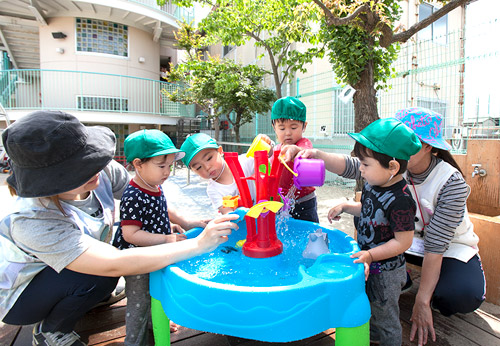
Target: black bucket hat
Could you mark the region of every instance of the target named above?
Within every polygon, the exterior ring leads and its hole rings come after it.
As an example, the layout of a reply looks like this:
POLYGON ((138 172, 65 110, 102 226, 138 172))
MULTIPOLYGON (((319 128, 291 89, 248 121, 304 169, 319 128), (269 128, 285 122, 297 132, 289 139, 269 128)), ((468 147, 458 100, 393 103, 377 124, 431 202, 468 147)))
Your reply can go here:
POLYGON ((105 167, 112 160, 115 150, 115 136, 109 128, 99 126, 89 127, 84 125, 74 116, 63 112, 55 111, 38 111, 29 114, 16 121, 5 129, 2 135, 5 150, 9 156, 12 174, 7 178, 7 182, 14 187, 19 197, 45 197, 55 195, 72 190, 84 184, 105 167))

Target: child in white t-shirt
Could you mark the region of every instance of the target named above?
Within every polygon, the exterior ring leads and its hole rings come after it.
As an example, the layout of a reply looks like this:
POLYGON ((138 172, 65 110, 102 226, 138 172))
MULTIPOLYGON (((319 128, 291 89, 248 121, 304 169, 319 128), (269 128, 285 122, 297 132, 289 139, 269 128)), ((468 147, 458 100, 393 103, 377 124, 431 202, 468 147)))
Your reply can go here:
MULTIPOLYGON (((223 197, 240 195, 238 188, 231 171, 223 156, 223 150, 213 138, 203 133, 198 133, 188 137, 179 149, 187 153, 182 160, 185 165, 202 178, 209 179, 207 189, 207 193, 213 205, 220 213, 225 214, 233 210, 233 208, 223 206, 223 197)), ((245 176, 250 176, 254 174, 254 159, 244 154, 237 156, 245 176)), ((252 200, 255 202, 256 194, 255 182, 252 180, 247 180, 252 200)), ((263 136, 264 140, 271 142, 267 136, 263 136)))

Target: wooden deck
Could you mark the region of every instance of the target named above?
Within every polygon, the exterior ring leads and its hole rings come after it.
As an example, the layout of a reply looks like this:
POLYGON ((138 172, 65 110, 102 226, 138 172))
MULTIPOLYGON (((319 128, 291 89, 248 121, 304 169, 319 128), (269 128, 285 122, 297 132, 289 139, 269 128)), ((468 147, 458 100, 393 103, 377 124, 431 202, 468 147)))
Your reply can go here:
MULTIPOLYGON (((448 318, 434 312, 434 321, 437 337, 436 343, 431 341, 426 345, 437 346, 466 346, 470 345, 493 346, 500 346, 500 306, 484 303, 480 309, 473 313, 464 315, 460 314, 448 318)), ((123 345, 125 334, 125 315, 126 299, 112 306, 97 308, 91 311, 78 323, 76 330, 81 336, 83 340, 94 346, 116 346, 123 345)), ((281 345, 294 346, 303 345, 318 346, 335 345, 335 329, 330 329, 307 339, 289 343, 267 343, 202 332, 182 327, 179 331, 172 334, 171 340, 173 346, 232 346, 236 345, 247 346, 281 345)), ((403 328, 403 346, 416 345, 418 343, 409 341, 411 311, 419 281, 419 274, 418 269, 413 269, 412 274, 414 281, 413 289, 400 297, 401 321, 403 328)), ((15 326, 1 325, 0 330, 0 346, 31 346, 32 326, 15 326)), ((154 345, 152 334, 150 340, 150 345, 154 345)))

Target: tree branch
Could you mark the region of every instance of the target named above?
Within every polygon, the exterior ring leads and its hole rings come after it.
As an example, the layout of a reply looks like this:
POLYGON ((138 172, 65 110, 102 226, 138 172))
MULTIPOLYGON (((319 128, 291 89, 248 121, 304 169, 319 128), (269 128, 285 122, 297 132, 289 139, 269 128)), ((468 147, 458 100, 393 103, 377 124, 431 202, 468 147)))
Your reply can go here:
POLYGON ((368 3, 366 3, 357 8, 353 13, 345 17, 335 17, 328 7, 320 0, 313 0, 313 2, 317 4, 323 11, 326 17, 327 17, 327 21, 328 25, 337 26, 346 25, 348 24, 362 13, 370 11, 370 7, 368 3))
POLYGON ((407 30, 403 32, 393 35, 391 40, 381 40, 381 44, 383 47, 387 47, 388 45, 396 42, 400 42, 404 43, 411 37, 418 32, 439 19, 456 8, 465 4, 469 0, 452 0, 440 9, 432 14, 432 15, 420 21, 412 26, 407 30))
POLYGON ((290 41, 289 43, 288 41, 285 46, 282 49, 282 53, 278 56, 278 60, 277 60, 276 64, 278 67, 281 63, 281 62, 287 54, 291 45, 290 41))

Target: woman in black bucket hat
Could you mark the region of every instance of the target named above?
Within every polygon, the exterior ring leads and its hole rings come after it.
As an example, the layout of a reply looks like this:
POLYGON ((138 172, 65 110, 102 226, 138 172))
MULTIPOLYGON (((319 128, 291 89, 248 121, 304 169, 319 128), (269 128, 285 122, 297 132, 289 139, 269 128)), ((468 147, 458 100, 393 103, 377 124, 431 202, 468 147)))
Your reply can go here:
POLYGON ((26 325, 36 323, 33 333, 33 345, 85 345, 73 331, 76 322, 91 308, 111 294, 120 276, 146 273, 157 270, 171 264, 215 249, 236 226, 231 221, 237 216, 226 216, 210 222, 199 237, 179 242, 119 251, 104 241, 113 225, 114 198, 119 199, 128 182, 128 176, 123 167, 112 160, 115 148, 115 136, 107 127, 85 127, 76 117, 63 112, 39 111, 27 115, 8 127, 2 134, 3 143, 10 158, 11 174, 7 179, 11 191, 18 195, 12 212, 0 222, 0 319, 7 324, 26 325))

